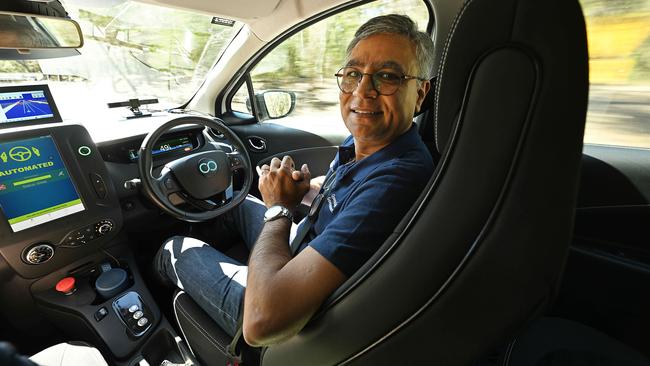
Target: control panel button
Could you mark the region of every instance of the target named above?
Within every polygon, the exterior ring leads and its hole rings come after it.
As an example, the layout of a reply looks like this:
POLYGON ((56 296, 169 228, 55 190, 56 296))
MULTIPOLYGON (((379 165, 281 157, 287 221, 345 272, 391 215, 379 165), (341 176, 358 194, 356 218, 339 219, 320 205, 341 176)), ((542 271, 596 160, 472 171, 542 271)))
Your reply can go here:
POLYGON ((56 291, 57 291, 66 295, 70 295, 76 290, 75 285, 76 281, 74 277, 66 277, 60 280, 59 280, 55 287, 56 291))
POLYGON ((102 220, 96 224, 95 225, 95 231, 98 236, 102 236, 107 234, 113 230, 114 226, 113 222, 110 220, 104 219, 106 220, 102 220))
POLYGON ((87 244, 111 232, 114 228, 114 222, 108 218, 95 223, 72 231, 66 234, 60 244, 61 246, 70 247, 75 247, 87 244))
POLYGON ((84 156, 89 156, 92 152, 91 148, 87 146, 83 145, 79 147, 77 151, 78 151, 79 155, 84 156))
POLYGON ((32 264, 40 264, 46 262, 52 258, 54 254, 54 249, 51 245, 43 243, 44 244, 38 244, 31 247, 23 253, 24 259, 27 263, 32 264))
POLYGON ((108 315, 108 311, 106 307, 103 307, 98 310, 97 311, 94 315, 95 320, 99 322, 100 321, 107 315, 108 315))
POLYGON ((166 178, 164 182, 165 187, 169 190, 173 190, 178 188, 175 183, 173 179, 171 178, 166 178))
POLYGON ((151 310, 142 300, 138 293, 133 291, 129 291, 121 296, 113 302, 112 306, 126 329, 128 334, 132 337, 139 337, 146 333, 152 326, 155 321, 154 315, 151 310))
POLYGON ((103 179, 102 176, 96 173, 91 173, 90 175, 90 179, 92 183, 94 189, 98 197, 102 199, 106 197, 107 193, 107 189, 103 179))

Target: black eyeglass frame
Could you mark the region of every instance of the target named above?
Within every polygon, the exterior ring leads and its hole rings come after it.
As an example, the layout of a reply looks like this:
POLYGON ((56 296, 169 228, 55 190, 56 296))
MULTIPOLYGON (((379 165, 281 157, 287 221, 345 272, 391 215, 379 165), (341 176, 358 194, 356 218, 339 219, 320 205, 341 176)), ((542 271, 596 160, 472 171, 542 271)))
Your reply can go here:
POLYGON ((387 72, 382 70, 372 73, 364 73, 357 69, 353 67, 347 66, 348 67, 343 67, 334 75, 337 79, 337 84, 341 92, 345 94, 352 94, 361 82, 363 80, 363 76, 367 75, 371 77, 371 83, 375 91, 380 95, 389 96, 395 94, 402 85, 404 81, 415 79, 422 81, 428 80, 417 76, 407 75, 406 74, 399 77, 399 83, 396 87, 394 91, 388 94, 380 91, 376 84, 377 82, 381 83, 381 81, 376 81, 375 76, 376 75, 387 72), (341 80, 345 75, 341 73, 345 69, 352 69, 356 71, 360 74, 360 77, 358 78, 356 86, 349 92, 345 91, 341 86, 341 80))

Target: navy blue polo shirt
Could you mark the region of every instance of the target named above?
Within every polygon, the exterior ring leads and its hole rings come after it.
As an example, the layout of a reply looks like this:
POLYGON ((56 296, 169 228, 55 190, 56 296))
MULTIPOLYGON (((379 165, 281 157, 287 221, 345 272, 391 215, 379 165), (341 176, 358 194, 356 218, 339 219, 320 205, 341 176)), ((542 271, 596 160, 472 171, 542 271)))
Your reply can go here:
POLYGON ((361 267, 383 243, 411 207, 433 173, 434 167, 431 156, 419 135, 416 126, 412 125, 410 129, 382 149, 359 161, 354 161, 355 152, 353 139, 350 135, 339 148, 337 155, 330 166, 330 173, 335 169, 337 174, 329 195, 325 197, 316 220, 300 246, 299 252, 309 245, 326 258, 349 277, 361 267))

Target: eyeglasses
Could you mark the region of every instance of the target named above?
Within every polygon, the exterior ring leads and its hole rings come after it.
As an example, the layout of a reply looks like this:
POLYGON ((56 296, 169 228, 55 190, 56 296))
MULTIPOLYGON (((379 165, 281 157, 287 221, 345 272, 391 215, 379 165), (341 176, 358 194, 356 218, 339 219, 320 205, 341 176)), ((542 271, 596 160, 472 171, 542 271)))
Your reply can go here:
POLYGON ((335 74, 339 88, 344 93, 349 94, 353 92, 361 81, 364 75, 371 76, 372 84, 378 94, 387 96, 394 94, 405 80, 418 79, 416 80, 424 81, 425 79, 416 76, 406 75, 401 75, 395 72, 382 70, 372 73, 364 73, 353 67, 343 67, 335 74))

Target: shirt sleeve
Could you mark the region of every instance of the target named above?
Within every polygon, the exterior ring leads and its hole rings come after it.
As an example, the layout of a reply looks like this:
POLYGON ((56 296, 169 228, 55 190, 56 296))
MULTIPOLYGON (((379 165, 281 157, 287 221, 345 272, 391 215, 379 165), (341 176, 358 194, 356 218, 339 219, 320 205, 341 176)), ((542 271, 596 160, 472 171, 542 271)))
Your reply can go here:
POLYGON ((346 200, 340 211, 321 233, 308 244, 336 266, 348 277, 352 276, 375 252, 384 242, 407 212, 420 194, 429 176, 426 171, 417 166, 400 166, 392 164, 386 164, 372 172, 366 178, 346 200))

